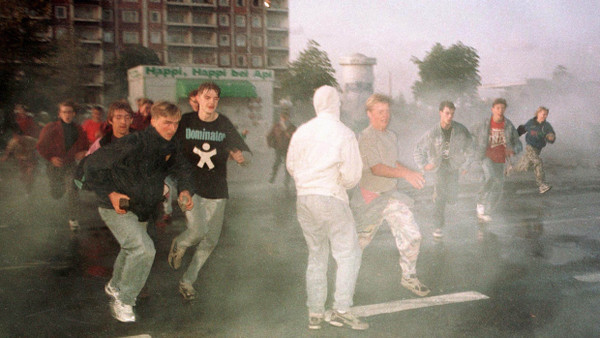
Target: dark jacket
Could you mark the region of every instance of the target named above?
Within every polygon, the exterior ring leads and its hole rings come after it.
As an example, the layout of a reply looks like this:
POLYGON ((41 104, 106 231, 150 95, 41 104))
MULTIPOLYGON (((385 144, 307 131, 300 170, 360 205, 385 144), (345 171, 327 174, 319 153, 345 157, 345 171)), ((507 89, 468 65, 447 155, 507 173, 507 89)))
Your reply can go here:
POLYGON ((185 190, 194 191, 190 174, 192 170, 191 166, 183 156, 175 140, 168 141, 161 137, 151 125, 145 130, 125 136, 100 148, 86 159, 84 170, 86 187, 95 192, 99 198, 99 207, 113 208, 108 196, 112 191, 127 195, 130 199, 130 206, 128 210, 137 215, 140 221, 145 221, 154 216, 164 198, 163 193, 164 180, 167 175, 174 175, 178 181, 179 191, 185 190))

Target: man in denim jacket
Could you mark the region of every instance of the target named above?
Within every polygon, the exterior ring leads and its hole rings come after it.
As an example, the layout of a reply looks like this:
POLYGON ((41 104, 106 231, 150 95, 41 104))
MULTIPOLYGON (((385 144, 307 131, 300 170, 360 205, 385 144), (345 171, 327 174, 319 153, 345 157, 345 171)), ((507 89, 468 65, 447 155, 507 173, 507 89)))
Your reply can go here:
POLYGON ((482 222, 490 222, 492 219, 488 212, 495 207, 501 197, 504 183, 504 168, 506 160, 522 151, 522 144, 516 129, 511 121, 504 116, 507 107, 506 100, 502 98, 494 99, 491 109, 492 115, 472 128, 472 132, 476 159, 481 161, 484 174, 484 182, 478 194, 477 205, 477 213, 478 219, 482 222))
POLYGON ((427 171, 436 171, 436 178, 433 195, 434 207, 434 225, 435 229, 433 236, 437 238, 443 237, 444 216, 446 204, 454 202, 457 194, 459 172, 465 174, 471 163, 473 152, 471 135, 465 126, 453 120, 456 109, 452 101, 442 101, 439 107, 440 123, 428 131, 418 142, 413 153, 414 159, 420 170, 427 171))

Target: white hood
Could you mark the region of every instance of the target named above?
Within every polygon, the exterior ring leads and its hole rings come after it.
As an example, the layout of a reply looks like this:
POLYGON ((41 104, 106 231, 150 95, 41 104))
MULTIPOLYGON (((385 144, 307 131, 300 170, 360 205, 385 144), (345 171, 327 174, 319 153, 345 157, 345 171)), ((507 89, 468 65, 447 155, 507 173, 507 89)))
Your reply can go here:
POLYGON ((339 121, 340 115, 340 109, 341 103, 338 91, 334 88, 330 86, 322 86, 316 90, 313 99, 313 105, 317 116, 324 114, 329 115, 339 121))
POLYGON ((348 196, 346 190, 355 186, 360 179, 362 171, 362 164, 357 141, 353 132, 340 121, 340 98, 336 89, 329 86, 322 86, 315 92, 313 102, 317 116, 299 127, 292 137, 288 151, 286 164, 288 171, 294 179, 296 184, 297 195, 314 195, 331 196, 348 203, 348 196))

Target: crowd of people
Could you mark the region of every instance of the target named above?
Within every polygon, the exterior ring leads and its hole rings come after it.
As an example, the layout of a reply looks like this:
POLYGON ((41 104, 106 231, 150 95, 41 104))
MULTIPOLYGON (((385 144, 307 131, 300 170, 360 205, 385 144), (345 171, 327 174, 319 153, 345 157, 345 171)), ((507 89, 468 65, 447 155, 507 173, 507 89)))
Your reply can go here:
MULTIPOLYGON (((397 189, 398 180, 404 180, 415 189, 425 188, 425 171, 434 173, 433 206, 434 238, 442 240, 446 205, 454 203, 460 189, 459 180, 475 162, 481 163, 484 177, 474 210, 480 222, 489 222, 502 194, 504 180, 512 158, 522 151, 521 135, 526 134, 526 151, 513 170, 525 171, 533 166, 540 194, 546 193, 551 187, 545 178, 540 152, 547 144, 555 141, 555 132, 547 120, 549 108, 539 107, 532 119, 517 127, 504 115, 508 103, 500 97, 492 103, 491 114, 470 129, 453 119, 457 107, 449 100, 439 104, 439 120, 416 144, 413 155, 417 170, 410 169, 410 164, 400 162, 399 149, 404 142, 389 128, 391 98, 375 93, 365 103, 369 124, 358 136, 340 121, 340 96, 336 88, 324 85, 315 91, 313 103, 316 116, 297 128, 290 121, 290 111, 282 111, 266 136, 266 144, 276 152, 268 182, 273 183, 281 164, 285 164, 284 183, 287 188, 292 178, 295 185, 297 218, 308 247, 306 286, 309 329, 320 329, 323 323, 359 330, 366 330, 370 325, 350 312, 364 248, 369 245, 382 224, 388 224, 398 250, 402 286, 418 296, 427 296, 431 291, 416 275, 422 235, 413 213, 414 201, 397 189), (330 252, 336 262, 335 291, 331 308, 327 309, 327 271, 330 252)), ((188 95, 191 111, 185 114, 172 102, 139 99, 136 113, 126 101, 115 101, 109 105, 105 121, 102 106, 92 106, 91 117, 80 125, 76 122, 77 105, 70 100, 58 104, 58 119, 40 127, 21 104, 15 106, 11 137, 0 160, 15 157, 26 191, 31 192, 39 156, 45 164, 52 198, 59 199, 66 194, 65 224, 75 233, 79 228, 79 189, 86 189, 96 193, 99 215, 121 247, 104 291, 111 297, 110 307, 113 317, 122 322, 136 322, 134 307, 149 275, 156 253, 149 226, 169 222, 175 197, 186 218, 186 229, 172 240, 167 260, 172 269, 179 270, 189 249, 195 247, 193 256, 179 278, 178 291, 186 302, 198 297, 194 285, 200 271, 219 241, 228 197, 227 162, 231 160, 242 166, 246 165, 251 152, 242 135, 228 117, 217 111, 222 90, 214 82, 205 82, 188 95)))

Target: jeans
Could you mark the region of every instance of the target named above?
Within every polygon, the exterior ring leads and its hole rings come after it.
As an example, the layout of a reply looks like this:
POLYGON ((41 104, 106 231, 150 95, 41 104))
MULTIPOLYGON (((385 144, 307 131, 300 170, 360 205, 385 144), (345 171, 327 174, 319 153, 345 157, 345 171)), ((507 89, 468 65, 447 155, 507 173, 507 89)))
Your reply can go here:
POLYGON ((187 229, 174 239, 178 248, 188 248, 197 245, 197 247, 188 268, 182 277, 181 282, 192 285, 196 280, 199 272, 202 267, 216 246, 218 242, 222 228, 224 217, 224 212, 227 199, 208 199, 195 194, 192 199, 194 205, 192 209, 185 212, 187 229))
POLYGON ((310 313, 324 313, 327 296, 327 274, 330 245, 332 255, 336 262, 337 266, 333 310, 347 311, 352 305, 355 287, 362 257, 362 251, 359 245, 354 220, 350 209, 347 203, 333 197, 314 195, 297 196, 297 216, 307 244, 309 253, 306 273, 307 305, 310 313))
POLYGON ((286 160, 286 152, 284 151, 280 151, 276 150, 275 153, 275 159, 273 164, 270 178, 269 182, 273 183, 277 175, 280 165, 283 164, 284 166, 284 185, 286 186, 289 184, 291 177, 288 172, 285 166, 286 160))
POLYGON ((77 188, 75 185, 73 180, 76 167, 76 162, 71 162, 73 163, 66 164, 61 167, 56 167, 50 163, 48 163, 47 170, 50 186, 50 194, 55 199, 60 199, 66 192, 67 196, 67 215, 69 219, 77 219, 79 215, 79 197, 77 188))
POLYGON ((138 295, 144 286, 150 272, 154 259, 156 251, 153 243, 146 230, 147 222, 139 222, 137 215, 131 212, 124 214, 117 214, 114 209, 98 208, 100 216, 106 224, 121 247, 120 251, 115 261, 113 269, 113 275, 111 281, 111 286, 117 289, 121 301, 125 304, 134 306, 138 295))
POLYGON ((496 163, 487 157, 482 161, 482 165, 484 176, 484 183, 478 194, 477 203, 484 205, 484 209, 487 213, 495 209, 502 196, 504 183, 504 163, 496 163))
POLYGON ((163 203, 163 210, 165 215, 169 215, 172 214, 173 210, 172 205, 173 205, 173 201, 177 199, 178 198, 177 185, 177 180, 171 175, 170 175, 165 178, 164 184, 168 187, 169 191, 165 200, 163 203))
POLYGON ((453 169, 446 165, 441 165, 436 174, 436 182, 434 186, 434 226, 441 229, 445 223, 445 211, 447 203, 452 203, 456 200, 456 196, 458 192, 458 171, 453 169))

